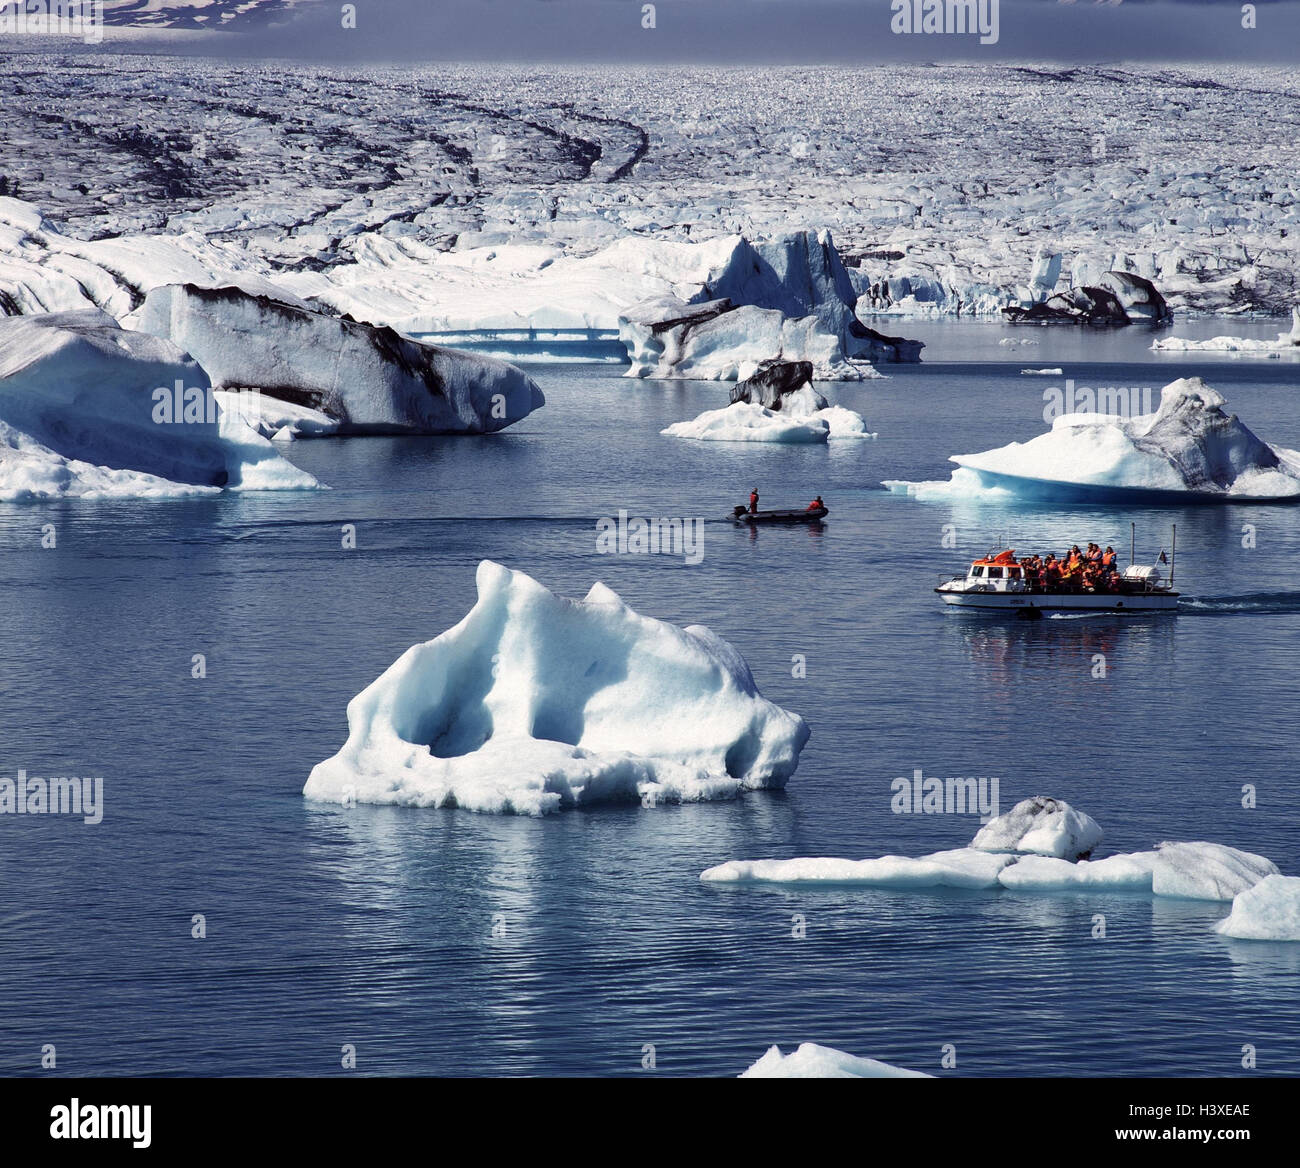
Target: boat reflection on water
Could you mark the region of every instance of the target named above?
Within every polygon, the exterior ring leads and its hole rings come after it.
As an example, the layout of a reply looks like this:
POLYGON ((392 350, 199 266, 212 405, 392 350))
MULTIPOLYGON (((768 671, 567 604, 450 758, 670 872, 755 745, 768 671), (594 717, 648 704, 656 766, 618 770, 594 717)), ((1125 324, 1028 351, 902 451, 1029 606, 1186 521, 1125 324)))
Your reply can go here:
POLYGON ((1176 624, 1159 615, 1045 614, 1041 620, 1030 621, 949 610, 944 615, 944 622, 958 637, 970 663, 979 667, 980 684, 991 696, 1024 699, 1027 683, 1051 677, 1054 687, 1070 676, 1086 683, 1107 676, 1118 664, 1132 677, 1132 670, 1166 670, 1173 661, 1176 624))

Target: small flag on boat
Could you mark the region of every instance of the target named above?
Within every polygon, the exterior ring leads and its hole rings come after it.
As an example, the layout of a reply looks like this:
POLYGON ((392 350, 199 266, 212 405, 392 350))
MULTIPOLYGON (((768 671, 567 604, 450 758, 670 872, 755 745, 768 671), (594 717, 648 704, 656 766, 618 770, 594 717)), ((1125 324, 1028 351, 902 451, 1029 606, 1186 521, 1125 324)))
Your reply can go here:
POLYGON ((1163 564, 1168 563, 1168 560, 1164 550, 1162 550, 1159 557, 1159 562, 1163 564))

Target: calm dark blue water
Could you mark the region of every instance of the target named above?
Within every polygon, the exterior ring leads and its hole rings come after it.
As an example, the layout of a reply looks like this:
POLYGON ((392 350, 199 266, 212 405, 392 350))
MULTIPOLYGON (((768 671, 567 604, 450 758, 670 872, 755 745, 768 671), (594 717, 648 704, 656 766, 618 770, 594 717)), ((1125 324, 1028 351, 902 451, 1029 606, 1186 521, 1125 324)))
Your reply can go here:
POLYGON ((359 1071, 374 1074, 641 1074, 642 1046, 654 1043, 660 1074, 738 1074, 770 1044, 812 1041, 938 1073, 942 1046, 955 1045, 958 1075, 1239 1074, 1242 1045, 1257 1046, 1260 1073, 1300 1073, 1300 946, 1226 941, 1210 931, 1227 906, 1117 894, 1042 895, 701 886, 698 872, 729 857, 913 854, 965 844, 979 825, 972 817, 892 815, 890 780, 911 773, 1000 776, 1003 803, 1046 792, 1082 807, 1107 829, 1106 850, 1141 849, 1163 839, 1210 839, 1262 853, 1300 874, 1296 704, 1300 694, 1300 508, 1253 506, 1136 512, 928 505, 880 491, 879 480, 946 478, 945 458, 1040 432, 1044 379, 1019 376, 1020 367, 1063 364, 1081 384, 1158 386, 1180 373, 1202 373, 1266 439, 1300 448, 1300 368, 1276 362, 1150 360, 1143 341, 1093 337, 1083 364, 1076 335, 1038 331, 1031 357, 999 351, 975 325, 907 328, 931 341, 927 363, 833 395, 866 415, 879 439, 815 449, 717 445, 661 439, 661 427, 726 401, 720 385, 628 382, 603 369, 539 367, 548 408, 496 438, 301 442, 292 457, 335 488, 322 494, 0 508, 0 773, 104 775, 105 817, 98 826, 56 816, 0 816, 0 1073, 38 1073, 42 1044, 55 1043, 61 1074, 340 1075, 340 1047, 356 1044, 359 1071), (309 769, 343 742, 346 702, 406 648, 450 626, 472 605, 474 565, 485 556, 523 569, 568 596, 601 578, 647 615, 710 625, 745 653, 766 696, 805 715, 814 733, 788 790, 711 805, 571 811, 541 821, 429 810, 311 805, 299 795, 309 769), (1090 539, 1126 546, 1130 517, 1153 555, 1177 522, 1179 583, 1201 602, 1175 618, 1004 623, 942 612, 929 588, 995 541, 1043 551, 1090 539), (703 562, 596 555, 594 520, 618 513, 720 517, 756 483, 771 504, 824 494, 833 512, 823 532, 707 527, 703 562), (341 548, 342 524, 357 524, 358 550, 341 548), (1258 786, 1258 808, 1240 807, 1242 784, 1258 786), (206 915, 207 939, 190 938, 192 914, 206 915), (1093 914, 1106 914, 1108 938, 1091 939, 1093 914), (190 677, 194 653, 207 655, 208 677, 190 677), (58 548, 41 548, 41 525, 53 523, 58 548), (1108 677, 1092 677, 1093 654, 1107 655, 1108 677))

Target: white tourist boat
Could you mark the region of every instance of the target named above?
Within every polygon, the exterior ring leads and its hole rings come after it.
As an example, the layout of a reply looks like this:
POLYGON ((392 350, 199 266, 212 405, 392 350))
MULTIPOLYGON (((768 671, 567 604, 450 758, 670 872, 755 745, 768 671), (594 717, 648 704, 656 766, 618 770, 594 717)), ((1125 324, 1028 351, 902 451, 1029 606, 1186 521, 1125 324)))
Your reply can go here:
POLYGON ((1046 585, 1038 581, 1016 557, 1012 549, 974 560, 965 574, 951 578, 938 586, 935 591, 946 605, 966 609, 1009 612, 1035 617, 1045 612, 1083 612, 1114 613, 1176 611, 1180 593, 1174 590, 1172 561, 1168 581, 1163 580, 1159 565, 1140 565, 1134 564, 1095 587, 1077 585, 1046 585))

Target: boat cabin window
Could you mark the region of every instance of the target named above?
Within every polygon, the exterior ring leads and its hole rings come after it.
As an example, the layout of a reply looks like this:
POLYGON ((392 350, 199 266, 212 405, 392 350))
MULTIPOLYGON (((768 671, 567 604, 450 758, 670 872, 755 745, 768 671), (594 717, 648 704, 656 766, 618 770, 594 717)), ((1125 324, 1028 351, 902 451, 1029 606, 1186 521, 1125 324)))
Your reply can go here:
POLYGON ((1014 579, 1019 579, 1021 576, 1021 569, 1018 567, 1010 567, 1008 570, 1008 577, 1014 579))
POLYGON ((1002 567, 990 566, 988 570, 988 578, 1001 578, 1003 574, 1002 567))
POLYGON ((980 565, 976 565, 972 567, 972 575, 978 577, 984 576, 984 568, 980 565))

